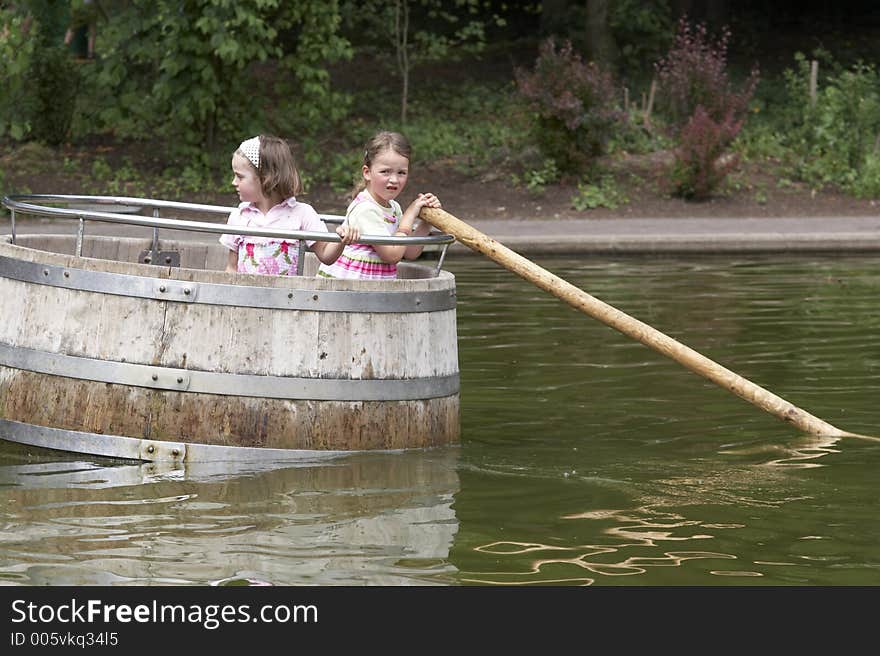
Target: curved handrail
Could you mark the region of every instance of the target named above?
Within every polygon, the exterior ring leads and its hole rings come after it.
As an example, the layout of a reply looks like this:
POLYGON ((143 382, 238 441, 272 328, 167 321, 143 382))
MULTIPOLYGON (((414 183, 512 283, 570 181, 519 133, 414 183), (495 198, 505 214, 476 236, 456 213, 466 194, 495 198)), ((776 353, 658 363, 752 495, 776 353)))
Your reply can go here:
MULTIPOLYGON (((80 220, 89 220, 146 227, 218 234, 231 233, 252 236, 277 237, 299 240, 340 242, 339 236, 332 232, 277 230, 262 228, 236 227, 233 232, 228 225, 193 220, 143 216, 91 210, 50 207, 26 201, 40 201, 74 203, 88 203, 114 205, 135 205, 142 209, 173 209, 227 215, 235 208, 221 206, 125 197, 31 194, 14 194, 3 197, 2 205, 13 211, 13 244, 15 239, 14 212, 18 211, 29 215, 80 220)), ((402 237, 371 235, 362 235, 358 242, 371 245, 401 244, 414 245, 447 245, 454 242, 454 237, 444 234, 423 237, 415 236, 402 237)), ((345 218, 337 215, 319 214, 320 219, 335 223, 341 222, 345 218)))

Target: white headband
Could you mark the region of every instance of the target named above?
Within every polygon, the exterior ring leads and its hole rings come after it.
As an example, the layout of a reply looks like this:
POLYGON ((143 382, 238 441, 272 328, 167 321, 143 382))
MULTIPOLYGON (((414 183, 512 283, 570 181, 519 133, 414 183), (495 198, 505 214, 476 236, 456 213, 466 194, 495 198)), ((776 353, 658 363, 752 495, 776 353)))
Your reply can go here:
POLYGON ((254 166, 258 171, 260 167, 260 139, 258 136, 245 140, 240 144, 239 149, 244 155, 254 166))

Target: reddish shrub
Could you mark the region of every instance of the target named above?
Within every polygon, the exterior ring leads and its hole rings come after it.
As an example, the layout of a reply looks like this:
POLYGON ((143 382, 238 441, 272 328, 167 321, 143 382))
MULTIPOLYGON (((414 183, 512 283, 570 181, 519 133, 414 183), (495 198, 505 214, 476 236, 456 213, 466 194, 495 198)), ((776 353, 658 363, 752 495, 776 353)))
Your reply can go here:
POLYGON ((519 91, 537 115, 535 134, 536 140, 545 157, 552 158, 561 171, 575 173, 580 171, 594 158, 602 153, 615 124, 625 116, 617 107, 615 100, 619 95, 613 76, 592 62, 584 63, 568 41, 557 50, 555 42, 552 38, 543 43, 533 71, 516 70, 516 77, 519 91))
POLYGON ((729 173, 737 167, 740 158, 735 154, 724 155, 727 146, 742 128, 742 120, 736 120, 731 110, 722 121, 715 121, 702 106, 698 106, 690 120, 679 132, 679 143, 675 150, 675 159, 670 174, 670 179, 674 193, 688 199, 705 199, 716 189, 729 173))
POLYGON ((704 23, 692 27, 684 16, 679 22, 677 33, 669 53, 656 64, 659 94, 658 102, 668 113, 673 124, 679 129, 689 121, 699 105, 715 120, 720 122, 730 112, 737 116, 745 115, 757 84, 759 76, 757 68, 753 69, 742 90, 737 92, 733 89, 727 74, 727 50, 730 34, 728 29, 723 29, 721 35, 713 42, 709 36, 704 23))
POLYGON ((759 76, 757 68, 753 69, 741 90, 734 90, 728 78, 727 69, 727 47, 731 33, 726 28, 713 43, 704 24, 691 27, 684 16, 680 21, 673 45, 666 57, 656 64, 659 94, 659 104, 668 113, 672 133, 679 143, 671 175, 675 192, 688 198, 704 198, 712 192, 736 166, 738 158, 724 155, 742 128, 759 76))

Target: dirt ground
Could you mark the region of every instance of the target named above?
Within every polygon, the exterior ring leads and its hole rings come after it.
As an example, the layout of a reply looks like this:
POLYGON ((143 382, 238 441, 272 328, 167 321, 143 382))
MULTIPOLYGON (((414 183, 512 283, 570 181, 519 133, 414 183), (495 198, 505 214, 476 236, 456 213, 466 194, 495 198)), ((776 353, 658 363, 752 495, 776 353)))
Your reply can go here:
MULTIPOLYGON (((512 183, 510 173, 493 171, 479 175, 467 175, 448 165, 432 165, 411 170, 410 182, 400 199, 405 204, 419 191, 430 191, 438 195, 446 210, 465 221, 479 219, 590 219, 670 217, 742 217, 765 218, 801 216, 871 216, 878 213, 878 201, 854 198, 831 190, 814 190, 803 184, 791 182, 777 165, 748 163, 730 177, 723 190, 708 201, 694 202, 672 197, 664 192, 658 177, 662 164, 655 158, 630 157, 606 162, 606 170, 613 173, 617 190, 627 200, 614 209, 600 208, 577 211, 572 205, 572 198, 578 191, 575 183, 551 185, 539 193, 512 183)), ((86 172, 91 170, 90 154, 80 149, 64 148, 27 157, 0 145, 0 194, 19 193, 82 194, 86 172)), ((300 200, 310 203, 321 213, 344 214, 348 197, 327 187, 317 187, 300 196, 300 200)), ((229 193, 205 193, 162 199, 232 206, 238 202, 230 184, 229 193)), ((118 184, 97 192, 102 195, 140 195, 130 190, 119 189, 118 184)), ((111 152, 110 156, 130 156, 120 152, 111 152)), ((91 183, 91 187, 101 189, 100 183, 91 183)))

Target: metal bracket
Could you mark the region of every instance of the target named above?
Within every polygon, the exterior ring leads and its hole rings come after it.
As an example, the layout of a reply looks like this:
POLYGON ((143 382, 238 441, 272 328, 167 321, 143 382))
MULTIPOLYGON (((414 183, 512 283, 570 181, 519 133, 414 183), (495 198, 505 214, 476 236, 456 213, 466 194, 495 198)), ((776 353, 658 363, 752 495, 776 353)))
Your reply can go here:
POLYGON ((179 391, 187 391, 191 383, 191 374, 182 370, 170 371, 166 368, 160 367, 145 367, 146 371, 149 372, 149 379, 145 381, 139 381, 132 383, 140 386, 179 391))
POLYGON ((184 443, 179 443, 149 440, 141 440, 139 444, 138 455, 141 460, 150 461, 173 462, 184 463, 186 455, 186 447, 184 443))
POLYGON ((140 252, 138 262, 146 264, 151 264, 159 266, 180 267, 180 253, 177 251, 167 251, 145 250, 140 252))
POLYGON ((197 298, 199 289, 199 284, 194 282, 184 282, 169 280, 156 280, 154 284, 154 292, 155 298, 186 302, 193 302, 197 298))

